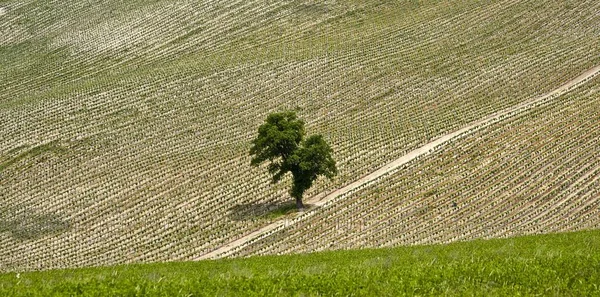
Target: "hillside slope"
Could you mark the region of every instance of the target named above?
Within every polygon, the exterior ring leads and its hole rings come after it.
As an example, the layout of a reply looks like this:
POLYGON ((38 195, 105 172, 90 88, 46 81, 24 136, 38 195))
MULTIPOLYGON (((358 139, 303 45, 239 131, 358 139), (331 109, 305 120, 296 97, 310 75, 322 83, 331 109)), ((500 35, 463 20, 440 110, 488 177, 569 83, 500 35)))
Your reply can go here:
POLYGON ((341 175, 332 183, 320 182, 308 195, 340 187, 440 135, 499 110, 547 92, 600 62, 600 4, 596 1, 367 1, 210 1, 124 1, 64 2, 0 0, 0 247, 0 270, 34 269, 193 259, 271 222, 262 215, 289 199, 286 184, 271 186, 265 170, 249 167, 249 141, 268 112, 284 109, 297 109, 312 133, 322 133, 333 145, 341 175))
POLYGON ((495 238, 531 234, 573 231, 600 228, 600 118, 600 78, 596 78, 586 85, 547 104, 533 109, 520 116, 496 124, 457 141, 416 162, 409 164, 375 184, 359 189, 316 210, 315 214, 287 228, 246 246, 235 254, 240 255, 310 252, 323 250, 442 243, 467 240, 495 238))

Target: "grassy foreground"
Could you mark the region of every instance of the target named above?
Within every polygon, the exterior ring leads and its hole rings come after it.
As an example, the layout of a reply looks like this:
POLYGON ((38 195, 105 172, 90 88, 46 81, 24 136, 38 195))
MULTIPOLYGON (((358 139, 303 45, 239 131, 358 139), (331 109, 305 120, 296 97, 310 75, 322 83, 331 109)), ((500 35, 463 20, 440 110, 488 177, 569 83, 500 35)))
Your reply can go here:
POLYGON ((195 262, 153 264, 37 272, 0 274, 0 296, 235 296, 334 296, 468 295, 506 295, 583 296, 600 294, 600 231, 581 232, 468 242, 434 246, 403 247, 390 249, 327 252, 302 255, 275 256, 195 262))

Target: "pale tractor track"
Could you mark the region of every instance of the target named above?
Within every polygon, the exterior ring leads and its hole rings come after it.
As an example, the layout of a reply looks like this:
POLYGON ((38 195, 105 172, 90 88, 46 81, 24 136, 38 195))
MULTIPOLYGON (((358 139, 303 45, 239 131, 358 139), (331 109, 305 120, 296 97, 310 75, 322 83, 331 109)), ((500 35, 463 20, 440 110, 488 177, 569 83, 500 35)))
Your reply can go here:
POLYGON ((313 205, 309 210, 281 220, 276 221, 195 259, 195 260, 216 259, 230 256, 247 245, 264 238, 293 224, 314 215, 316 210, 323 206, 334 202, 345 197, 356 190, 374 184, 383 177, 394 173, 410 162, 433 152, 451 142, 496 123, 523 113, 533 108, 544 104, 586 83, 600 73, 600 65, 585 72, 554 90, 540 97, 536 97, 473 122, 456 131, 443 135, 424 145, 385 165, 381 168, 341 188, 329 193, 321 193, 306 200, 306 204, 313 205))

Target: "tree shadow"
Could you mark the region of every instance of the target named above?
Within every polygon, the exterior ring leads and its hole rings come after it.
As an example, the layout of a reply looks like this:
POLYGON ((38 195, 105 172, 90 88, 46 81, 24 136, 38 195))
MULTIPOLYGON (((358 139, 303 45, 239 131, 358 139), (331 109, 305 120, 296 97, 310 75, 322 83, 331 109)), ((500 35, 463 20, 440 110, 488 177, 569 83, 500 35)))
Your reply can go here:
POLYGON ((295 202, 279 202, 257 203, 239 204, 234 206, 229 209, 230 213, 229 218, 235 221, 245 221, 263 218, 272 219, 296 212, 296 207, 295 202))
POLYGON ((28 240, 37 239, 49 235, 58 234, 68 230, 72 227, 69 222, 64 220, 57 214, 34 214, 32 215, 24 215, 10 219, 5 219, 0 217, 0 233, 5 232, 10 232, 13 238, 19 240, 28 240))

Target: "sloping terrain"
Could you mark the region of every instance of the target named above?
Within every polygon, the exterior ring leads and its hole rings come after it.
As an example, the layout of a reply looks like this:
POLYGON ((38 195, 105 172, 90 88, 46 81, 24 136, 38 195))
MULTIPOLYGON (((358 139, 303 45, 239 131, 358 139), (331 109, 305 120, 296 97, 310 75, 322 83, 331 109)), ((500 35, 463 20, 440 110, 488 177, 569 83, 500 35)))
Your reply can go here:
POLYGON ((381 180, 378 184, 362 188, 317 210, 315 214, 284 229, 249 245, 237 253, 241 255, 304 252, 323 250, 391 246, 413 244, 428 244, 532 234, 572 231, 600 228, 600 111, 600 78, 596 78, 586 85, 545 105, 533 109, 521 116, 498 123, 455 142, 381 180))
MULTIPOLYGON (((319 207, 332 204, 356 191, 377 183, 410 163, 414 162, 456 140, 479 131, 489 126, 515 116, 528 112, 533 108, 547 104, 564 94, 585 84, 600 74, 600 66, 596 66, 549 93, 508 108, 471 123, 455 131, 443 135, 413 150, 393 161, 349 184, 330 192, 324 192, 309 198, 306 202, 311 203, 312 211, 299 213, 287 216, 285 220, 278 220, 202 256, 198 259, 211 259, 230 256, 238 251, 283 229, 318 213, 319 207)), ((455 201, 452 206, 457 206, 455 201)))
POLYGON ((308 1, 68 1, 0 1, 0 209, 0 270, 35 269, 194 259, 271 222, 264 214, 289 199, 286 183, 272 187, 265 170, 249 167, 248 148, 258 126, 269 112, 295 108, 307 121, 309 133, 322 133, 333 146, 341 175, 332 183, 319 182, 307 196, 341 187, 435 138, 495 112, 546 93, 600 62, 600 4, 596 1, 308 1))

